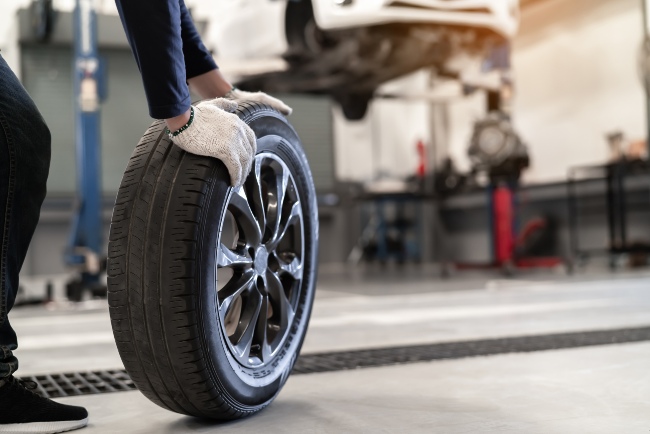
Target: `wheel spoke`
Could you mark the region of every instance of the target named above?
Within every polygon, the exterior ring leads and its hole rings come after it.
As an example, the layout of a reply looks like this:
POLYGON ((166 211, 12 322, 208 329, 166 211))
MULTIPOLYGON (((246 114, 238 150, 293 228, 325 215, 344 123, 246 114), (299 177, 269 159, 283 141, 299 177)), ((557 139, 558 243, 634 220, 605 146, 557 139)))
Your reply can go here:
POLYGON ((239 254, 226 247, 223 243, 220 243, 217 253, 217 264, 219 268, 226 267, 230 267, 249 268, 252 266, 253 262, 251 258, 239 254))
POLYGON ((250 204, 261 231, 261 238, 264 234, 264 229, 266 226, 267 217, 263 198, 261 172, 261 158, 255 158, 252 171, 245 185, 246 191, 250 200, 250 204))
POLYGON ((241 317, 239 326, 236 333, 241 331, 234 346, 237 358, 246 363, 250 356, 251 348, 253 344, 253 339, 256 333, 259 318, 266 315, 261 315, 262 309, 266 304, 264 303, 262 295, 255 291, 253 292, 247 301, 247 305, 244 312, 241 317))
POLYGON ((254 344, 257 348, 256 355, 264 362, 270 360, 272 352, 267 338, 268 322, 268 305, 269 301, 268 296, 264 296, 261 305, 261 311, 259 315, 255 330, 254 344))
POLYGON ((259 223, 253 212, 247 199, 246 194, 242 188, 238 191, 232 193, 230 201, 229 209, 235 218, 235 220, 244 233, 247 245, 258 246, 261 242, 262 235, 259 223))
POLYGON ((240 276, 232 279, 218 292, 218 297, 220 301, 220 306, 219 310, 223 320, 225 318, 233 301, 243 293, 251 288, 255 275, 254 271, 248 271, 240 276))
POLYGON ((267 243, 268 249, 271 251, 275 250, 280 242, 286 234, 290 226, 298 220, 301 216, 301 209, 300 202, 298 201, 292 205, 290 212, 288 216, 284 222, 280 224, 280 228, 277 234, 275 234, 272 240, 267 243))
POLYGON ((279 262, 280 270, 291 275, 295 280, 301 280, 303 276, 303 263, 298 257, 294 257, 290 263, 286 263, 281 260, 277 261, 279 262))
POLYGON ((268 270, 267 274, 268 290, 270 295, 275 302, 273 305, 274 309, 279 309, 280 321, 280 335, 284 335, 284 333, 292 322, 295 314, 294 310, 286 294, 282 283, 276 274, 268 270))
POLYGON ((289 172, 280 167, 281 173, 276 173, 273 198, 273 201, 270 201, 267 219, 267 223, 271 232, 273 238, 278 235, 280 228, 282 216, 282 211, 287 190, 289 183, 289 172))

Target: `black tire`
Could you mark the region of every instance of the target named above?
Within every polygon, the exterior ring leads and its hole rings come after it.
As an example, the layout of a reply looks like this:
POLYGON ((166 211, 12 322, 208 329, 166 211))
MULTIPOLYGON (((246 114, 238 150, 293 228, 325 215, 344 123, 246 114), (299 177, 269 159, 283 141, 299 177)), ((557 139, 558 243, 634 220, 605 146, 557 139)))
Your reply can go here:
POLYGON ((373 93, 363 93, 359 94, 345 93, 334 95, 334 99, 339 104, 346 119, 352 121, 359 121, 365 118, 369 108, 370 102, 373 96, 373 93))
POLYGON ((318 27, 315 20, 312 4, 310 0, 301 0, 287 2, 287 7, 285 15, 285 33, 289 50, 288 60, 299 59, 306 57, 319 55, 326 43, 326 38, 324 34, 318 27))
MULTIPOLYGON (((269 288, 266 295, 257 295, 274 263, 279 264, 280 246, 272 252, 268 246, 268 260, 257 253, 253 265, 240 273, 261 273, 246 291, 265 302, 258 307, 253 334, 261 333, 265 352, 256 359, 253 341, 244 362, 239 361, 221 315, 224 304, 216 276, 232 270, 232 282, 239 271, 222 268, 223 229, 231 208, 242 196, 229 187, 229 174, 219 160, 188 154, 170 142, 160 121, 154 123, 143 136, 132 155, 118 193, 110 231, 108 269, 110 317, 119 353, 129 374, 140 391, 149 399, 162 407, 181 414, 225 420, 241 418, 257 412, 269 405, 284 385, 296 361, 307 330, 315 289, 317 269, 318 224, 315 192, 307 160, 295 131, 282 116, 267 106, 251 103, 242 103, 237 114, 256 132, 260 165, 267 161, 290 171, 279 208, 283 210, 292 203, 291 217, 284 217, 284 211, 276 215, 279 226, 285 218, 285 228, 276 241, 291 234, 291 242, 304 247, 300 261, 294 257, 294 263, 301 265, 300 279, 285 275, 279 265, 274 272, 283 279, 281 290, 286 291, 284 280, 289 281, 291 296, 284 291, 290 304, 273 309, 277 301, 269 288), (270 329, 279 309, 287 306, 295 310, 282 335, 277 331, 275 351, 271 354, 270 329), (294 210, 302 212, 300 227, 296 229, 294 210)), ((271 221, 271 212, 264 214, 263 235, 271 221)), ((234 300, 240 302, 238 324, 243 324, 244 312, 241 300, 234 300)), ((251 173, 241 194, 245 194, 255 173, 251 173)), ((274 198, 269 192, 262 203, 267 203, 274 198)))

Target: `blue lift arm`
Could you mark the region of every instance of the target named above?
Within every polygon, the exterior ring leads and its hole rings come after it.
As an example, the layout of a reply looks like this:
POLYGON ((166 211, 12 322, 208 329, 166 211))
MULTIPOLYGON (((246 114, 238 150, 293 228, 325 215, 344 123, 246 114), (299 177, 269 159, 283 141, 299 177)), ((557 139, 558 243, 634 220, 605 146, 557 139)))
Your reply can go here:
POLYGON ((103 64, 98 53, 97 30, 97 18, 94 0, 76 0, 74 15, 74 91, 76 140, 77 204, 67 248, 65 254, 65 263, 80 272, 80 278, 77 282, 84 288, 91 288, 99 284, 99 280, 105 255, 103 251, 101 206, 102 202, 101 174, 100 106, 103 90, 103 64))

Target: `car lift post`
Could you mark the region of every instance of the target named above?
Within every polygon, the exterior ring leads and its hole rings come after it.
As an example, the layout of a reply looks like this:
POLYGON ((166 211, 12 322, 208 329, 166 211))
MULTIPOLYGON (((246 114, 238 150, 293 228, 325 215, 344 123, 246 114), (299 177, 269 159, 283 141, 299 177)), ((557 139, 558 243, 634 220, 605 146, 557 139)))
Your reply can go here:
POLYGON ((77 202, 70 235, 65 255, 65 263, 79 273, 67 286, 68 299, 80 301, 86 289, 97 295, 105 291, 105 286, 100 281, 104 260, 102 252, 102 227, 101 204, 102 200, 101 181, 100 104, 102 89, 102 65, 98 54, 97 31, 97 19, 94 0, 76 0, 74 15, 74 63, 73 68, 74 80, 76 144, 77 202))

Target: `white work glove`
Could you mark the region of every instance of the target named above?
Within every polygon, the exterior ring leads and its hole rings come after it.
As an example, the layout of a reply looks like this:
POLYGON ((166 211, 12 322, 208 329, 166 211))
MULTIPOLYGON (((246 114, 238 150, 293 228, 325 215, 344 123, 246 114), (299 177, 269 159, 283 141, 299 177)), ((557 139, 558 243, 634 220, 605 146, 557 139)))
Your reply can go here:
POLYGON ((249 92, 234 88, 225 95, 226 98, 236 101, 251 101, 265 104, 270 106, 286 116, 291 115, 293 109, 280 100, 262 92, 249 92))
POLYGON ((235 114, 238 104, 234 101, 222 98, 215 99, 201 102, 193 107, 193 118, 187 127, 182 128, 178 134, 170 133, 171 140, 183 150, 193 154, 217 158, 222 161, 228 170, 232 186, 236 188, 242 185, 251 169, 252 162, 256 152, 256 137, 252 129, 235 114))

